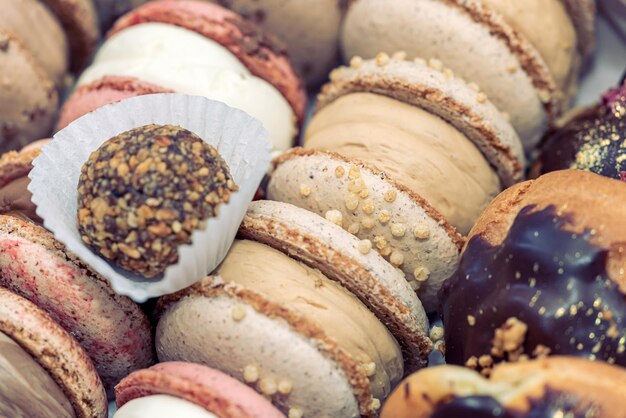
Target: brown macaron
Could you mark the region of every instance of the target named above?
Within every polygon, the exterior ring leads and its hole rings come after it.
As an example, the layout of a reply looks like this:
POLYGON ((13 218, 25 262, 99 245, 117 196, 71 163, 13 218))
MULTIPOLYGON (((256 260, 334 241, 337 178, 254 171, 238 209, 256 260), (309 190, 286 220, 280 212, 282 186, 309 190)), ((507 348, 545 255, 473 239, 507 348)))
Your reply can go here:
POLYGON ((47 314, 31 302, 0 287, 0 365, 3 372, 0 378, 4 389, 0 395, 0 416, 44 416, 88 418, 107 418, 107 401, 104 388, 91 361, 86 353, 76 340, 47 314))
POLYGON ((384 406, 381 418, 413 418, 482 417, 486 418, 559 417, 624 418, 624 411, 621 407, 626 379, 626 372, 623 368, 571 357, 551 357, 545 359, 502 365, 495 368, 491 377, 487 379, 477 373, 458 366, 441 366, 425 369, 404 380, 395 391, 384 406))
POLYGON ((55 240, 51 233, 39 226, 16 217, 0 215, 0 285, 33 302, 76 338, 91 358, 107 389, 111 394, 114 385, 132 371, 149 366, 153 361, 153 348, 151 328, 147 318, 138 305, 128 298, 115 294, 107 281, 66 250, 62 244, 55 240))
POLYGON ((626 234, 626 184, 584 171, 567 170, 553 172, 510 188, 495 199, 483 213, 470 233, 458 270, 443 286, 441 298, 446 344, 446 358, 449 363, 466 365, 488 373, 491 366, 500 361, 516 361, 548 354, 580 356, 626 366, 626 244, 623 239, 626 234))

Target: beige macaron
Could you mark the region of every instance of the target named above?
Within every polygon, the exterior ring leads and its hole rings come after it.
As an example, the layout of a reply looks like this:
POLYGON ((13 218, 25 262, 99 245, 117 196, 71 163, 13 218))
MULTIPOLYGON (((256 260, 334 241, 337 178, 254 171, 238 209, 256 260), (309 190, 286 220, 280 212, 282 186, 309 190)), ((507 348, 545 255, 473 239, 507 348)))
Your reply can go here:
POLYGON ((481 416, 520 417, 524 416, 569 417, 624 418, 624 409, 618 406, 622 404, 623 390, 626 385, 626 370, 616 366, 570 357, 550 357, 545 359, 499 365, 488 380, 476 372, 457 366, 440 366, 423 370, 405 379, 388 400, 381 414, 381 418, 422 418, 452 416, 481 416))
MULTIPOLYGON (((48 315, 31 302, 16 295, 0 287, 0 333, 7 336, 28 353, 49 375, 62 391, 74 410, 76 418, 103 418, 107 416, 107 401, 104 388, 96 371, 88 356, 76 340, 48 315)), ((0 406, 1 411, 7 406, 10 410, 11 398, 7 405, 0 406)), ((37 405, 32 405, 33 409, 37 411, 37 405)), ((37 398, 31 402, 38 402, 37 398)), ((4 393, 1 397, 9 395, 4 393)))
POLYGON ((478 84, 497 107, 510 115, 511 122, 519 134, 527 152, 535 145, 568 98, 570 89, 576 85, 581 58, 578 53, 576 32, 567 12, 559 0, 522 2, 515 1, 457 0, 399 0, 391 4, 380 0, 356 0, 350 7, 343 27, 341 39, 344 56, 347 60, 354 56, 371 58, 381 51, 405 50, 410 57, 435 58, 442 61, 461 77, 478 84), (539 24, 543 19, 547 19, 544 25, 539 24), (539 46, 532 44, 531 37, 539 46))
POLYGON ((392 266, 374 249, 375 244, 368 240, 360 240, 335 223, 341 223, 334 212, 328 212, 325 219, 316 214, 287 203, 272 201, 256 201, 251 204, 238 233, 241 238, 250 239, 268 245, 313 268, 318 270, 328 278, 336 281, 360 299, 394 335, 402 347, 406 373, 426 366, 433 345, 428 337, 428 321, 421 303, 404 277, 403 273, 392 266))

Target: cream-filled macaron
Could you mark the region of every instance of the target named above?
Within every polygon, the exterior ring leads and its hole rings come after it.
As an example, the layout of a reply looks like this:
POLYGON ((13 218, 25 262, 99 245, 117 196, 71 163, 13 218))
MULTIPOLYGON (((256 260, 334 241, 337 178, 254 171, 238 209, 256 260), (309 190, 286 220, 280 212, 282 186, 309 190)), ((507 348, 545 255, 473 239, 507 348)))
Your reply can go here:
POLYGON ((429 312, 436 309, 436 294, 441 284, 454 270, 461 240, 456 231, 467 233, 480 213, 503 188, 523 178, 523 151, 515 131, 484 94, 453 75, 438 62, 424 63, 404 60, 381 54, 374 60, 353 60, 351 67, 341 67, 331 74, 331 82, 324 87, 318 99, 318 107, 305 134, 304 147, 312 150, 291 151, 277 160, 268 188, 269 199, 288 202, 322 215, 331 209, 341 212, 345 228, 362 239, 370 239, 388 260, 403 270, 429 312))
POLYGON ((568 103, 576 90, 581 62, 593 43, 593 22, 596 10, 585 1, 535 0, 521 2, 514 0, 456 0, 452 1, 434 0, 400 0, 391 4, 380 0, 357 0, 350 5, 342 32, 342 46, 345 59, 355 56, 370 58, 380 51, 405 50, 410 57, 434 58, 441 60, 463 78, 477 83, 499 109, 509 114, 513 125, 519 134, 527 151, 535 145, 547 128, 549 123, 568 103))

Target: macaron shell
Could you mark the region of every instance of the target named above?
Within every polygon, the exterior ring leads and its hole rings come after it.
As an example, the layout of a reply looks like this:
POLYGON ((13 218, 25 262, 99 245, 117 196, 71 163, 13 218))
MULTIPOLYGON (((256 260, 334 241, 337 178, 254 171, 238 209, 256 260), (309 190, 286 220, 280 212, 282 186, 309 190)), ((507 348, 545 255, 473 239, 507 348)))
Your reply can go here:
POLYGON ((0 114, 0 152, 4 152, 14 149, 18 149, 35 139, 41 138, 50 134, 56 113, 58 102, 58 94, 54 84, 49 78, 41 66, 16 37, 0 29, 0 72, 3 76, 3 81, 0 85, 0 114))
POLYGON ((380 242, 380 249, 395 249, 403 254, 404 262, 401 267, 407 278, 418 289, 417 293, 426 311, 431 312, 437 309, 437 293, 441 285, 456 269, 463 239, 445 219, 418 195, 399 184, 382 172, 361 162, 346 159, 337 154, 325 152, 294 149, 277 158, 274 163, 275 167, 267 189, 269 199, 290 203, 323 216, 330 210, 337 210, 342 213, 344 227, 349 228, 352 224, 360 225, 356 236, 361 239, 368 239, 374 243, 380 242), (347 209, 345 201, 351 187, 350 169, 358 172, 367 189, 374 208, 371 214, 364 213, 361 208, 354 211, 347 209), (407 233, 402 237, 393 237, 390 227, 394 223, 400 223, 406 226, 407 233), (382 209, 391 214, 386 223, 379 220, 382 209), (422 239, 413 233, 416 228, 425 231, 422 239), (421 272, 419 283, 414 277, 415 272, 421 272), (367 229, 363 223, 371 222, 371 228, 367 229), (393 196, 391 203, 383 196, 393 196))
POLYGON ((151 329, 147 319, 138 306, 128 298, 115 294, 108 283, 72 255, 43 228, 23 220, 8 216, 0 216, 0 285, 28 299, 44 310, 79 341, 93 360, 107 390, 112 391, 113 385, 132 371, 149 366, 153 361, 151 329))
POLYGON ((511 125, 494 105, 484 95, 474 90, 464 81, 432 68, 419 61, 407 61, 380 55, 376 59, 363 61, 356 60, 350 67, 341 67, 331 72, 331 82, 325 85, 318 97, 318 110, 339 97, 353 92, 366 92, 384 95, 419 107, 446 120, 469 138, 496 169, 504 185, 508 186, 523 179, 524 154, 519 137, 511 125))
POLYGON ((166 362, 155 365, 148 369, 137 371, 123 379, 116 387, 116 400, 118 409, 126 403, 136 398, 158 394, 166 394, 187 400, 203 407, 208 411, 215 413, 221 418, 284 418, 283 414, 273 407, 271 403, 262 397, 253 390, 235 379, 219 371, 198 364, 182 362, 166 362))
POLYGON ((431 0, 398 0, 390 7, 388 2, 379 0, 358 0, 351 5, 344 23, 341 39, 345 60, 357 55, 366 58, 371 58, 381 51, 392 53, 398 50, 405 50, 410 58, 437 58, 466 80, 477 83, 496 107, 510 115, 512 123, 523 142, 526 150, 530 150, 539 140, 558 109, 557 105, 561 99, 547 67, 536 49, 524 38, 506 23, 500 15, 486 8, 477 0, 455 0, 451 1, 431 0))
POLYGON ((32 170, 32 161, 41 153, 41 147, 49 140, 41 140, 31 144, 30 144, 28 149, 23 149, 19 152, 15 151, 10 151, 0 156, 0 187, 3 187, 15 179, 26 176, 32 170), (38 146, 29 147, 39 142, 38 146))
POLYGON ((277 36, 286 43, 289 56, 294 65, 310 87, 314 87, 326 80, 328 73, 337 63, 339 54, 338 48, 340 26, 348 1, 342 0, 210 0, 233 10, 277 36))
POLYGON ((91 83, 84 85, 78 87, 67 100, 62 107, 57 127, 58 131, 64 128, 72 122, 80 117, 105 105, 119 101, 128 98, 147 94, 166 93, 170 93, 174 91, 130 77, 106 76, 91 83))
POLYGON ((83 69, 90 59, 93 52, 96 48, 100 37, 97 14, 92 0, 42 0, 56 15, 65 30, 70 48, 70 68, 72 72, 76 73, 83 69))
POLYGON ((105 392, 99 377, 91 361, 79 344, 48 315, 31 302, 16 295, 0 287, 0 331, 7 335, 33 356, 63 390, 74 408, 77 418, 102 418, 107 416, 108 405, 105 392))
POLYGON ((307 416, 375 417, 368 378, 351 356, 339 348, 334 341, 326 336, 323 330, 305 317, 275 304, 261 295, 234 284, 223 284, 219 278, 208 277, 190 287, 176 294, 163 297, 159 300, 158 309, 161 314, 157 330, 157 352, 161 361, 182 360, 205 364, 244 381, 244 369, 248 366, 255 366, 259 373, 258 384, 268 377, 278 381, 288 379, 293 389, 286 395, 278 393, 272 396, 273 403, 285 413, 295 407, 307 416), (186 322, 185 317, 198 315, 203 319, 203 325, 199 330, 197 321, 193 324, 186 322))
POLYGON ((266 244, 313 268, 318 269, 327 277, 338 282, 358 297, 386 325, 401 344, 406 365, 405 374, 427 365, 429 355, 432 350, 432 344, 427 336, 428 322, 422 306, 402 273, 395 269, 374 250, 365 255, 358 250, 359 241, 356 237, 334 224, 311 212, 286 203, 271 201, 258 201, 251 204, 239 230, 239 236, 266 244))
POLYGON ((109 33, 109 37, 130 26, 148 22, 157 22, 175 25, 197 32, 221 44, 238 57, 251 73, 265 80, 278 89, 290 104, 300 123, 302 123, 306 106, 306 93, 302 83, 291 66, 283 46, 274 37, 264 34, 253 24, 245 20, 238 15, 219 6, 207 2, 182 0, 162 0, 148 3, 136 9, 119 19, 109 33))

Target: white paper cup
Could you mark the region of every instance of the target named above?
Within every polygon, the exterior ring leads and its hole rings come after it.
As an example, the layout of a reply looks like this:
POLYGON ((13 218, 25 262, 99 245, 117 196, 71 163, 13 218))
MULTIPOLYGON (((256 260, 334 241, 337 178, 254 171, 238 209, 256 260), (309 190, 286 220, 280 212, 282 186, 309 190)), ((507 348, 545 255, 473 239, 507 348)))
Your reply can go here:
POLYGON ((226 255, 249 205, 270 163, 270 144, 267 132, 259 121, 242 111, 203 97, 178 94, 155 94, 130 98, 101 108, 80 118, 56 134, 53 140, 43 148, 40 156, 33 161, 33 168, 29 175, 33 203, 37 205, 37 213, 44 221, 44 226, 74 254, 96 271, 109 280, 114 290, 139 302, 183 289, 202 278, 216 268, 226 255), (77 227, 78 184, 82 166, 104 142, 121 133, 147 124, 178 125, 192 132, 217 149, 228 165, 234 180, 239 187, 239 191, 232 194, 230 202, 220 206, 219 217, 207 219, 207 229, 194 231, 191 245, 182 245, 178 247, 179 262, 167 268, 160 278, 147 279, 119 268, 94 252, 83 243, 77 227))

